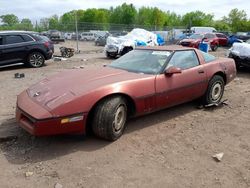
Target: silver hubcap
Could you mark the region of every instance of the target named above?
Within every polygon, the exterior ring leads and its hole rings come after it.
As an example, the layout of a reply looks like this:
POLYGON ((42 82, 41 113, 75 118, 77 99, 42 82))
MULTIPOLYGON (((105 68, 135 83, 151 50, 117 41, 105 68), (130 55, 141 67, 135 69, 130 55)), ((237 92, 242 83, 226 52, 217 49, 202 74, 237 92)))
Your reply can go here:
POLYGON ((124 105, 121 105, 121 107, 120 105, 115 113, 114 125, 113 125, 115 132, 118 132, 123 128, 126 121, 126 118, 127 114, 126 109, 124 105))
POLYGON ((220 83, 216 83, 213 88, 212 91, 212 100, 216 102, 219 98, 220 100, 222 89, 222 87, 220 83))
POLYGON ((30 60, 30 64, 31 64, 36 67, 41 66, 43 64, 43 60, 44 61, 42 56, 38 54, 33 54, 32 56, 31 54, 30 60))

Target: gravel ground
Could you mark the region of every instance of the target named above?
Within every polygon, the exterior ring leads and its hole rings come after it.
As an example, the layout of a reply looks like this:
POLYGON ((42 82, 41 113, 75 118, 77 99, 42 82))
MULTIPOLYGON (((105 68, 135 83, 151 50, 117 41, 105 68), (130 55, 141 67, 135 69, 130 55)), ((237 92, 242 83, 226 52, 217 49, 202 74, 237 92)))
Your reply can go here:
MULTIPOLYGON (((67 135, 63 136, 41 137, 37 138, 30 135, 18 127, 14 119, 16 95, 29 86, 45 77, 67 69, 82 66, 86 67, 93 66, 98 67, 111 62, 102 52, 103 47, 98 47, 90 42, 80 42, 80 53, 65 61, 55 62, 51 60, 47 61, 47 66, 37 69, 31 69, 20 66, 0 69, 0 84, 1 91, 0 100, 0 164, 1 168, 0 187, 24 187, 28 188, 39 187, 81 187, 169 187, 183 188, 218 187, 232 188, 239 187, 250 188, 250 182, 250 101, 250 70, 243 70, 239 72, 237 78, 226 87, 223 99, 227 99, 227 104, 217 108, 203 109, 198 109, 197 104, 193 102, 184 104, 143 117, 131 119, 128 123, 125 133, 119 140, 111 143, 98 139, 93 136, 84 137, 67 135), (211 156, 221 152, 225 153, 221 162, 216 162, 211 156), (14 79, 14 73, 25 73, 25 78, 19 79, 14 79)), ((220 47, 214 54, 221 57, 225 56, 226 50, 220 47)), ((62 45, 74 47, 76 43, 68 42, 62 45)), ((60 45, 56 45, 57 52, 60 45)))

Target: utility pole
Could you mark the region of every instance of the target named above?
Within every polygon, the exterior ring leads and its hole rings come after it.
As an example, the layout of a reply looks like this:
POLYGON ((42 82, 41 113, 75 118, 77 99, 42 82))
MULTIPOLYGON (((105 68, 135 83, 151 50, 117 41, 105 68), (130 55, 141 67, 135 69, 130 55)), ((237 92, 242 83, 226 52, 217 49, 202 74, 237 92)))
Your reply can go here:
POLYGON ((75 11, 75 22, 76 36, 76 43, 77 49, 77 53, 79 53, 79 49, 78 36, 78 28, 77 15, 77 11, 75 11))

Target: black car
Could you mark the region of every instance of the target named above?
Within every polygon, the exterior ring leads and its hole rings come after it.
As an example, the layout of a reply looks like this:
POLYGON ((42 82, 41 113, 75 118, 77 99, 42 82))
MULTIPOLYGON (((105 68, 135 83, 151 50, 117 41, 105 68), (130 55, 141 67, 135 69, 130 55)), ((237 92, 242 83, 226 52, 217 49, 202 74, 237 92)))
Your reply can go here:
POLYGON ((37 33, 33 32, 19 31, 1 31, 0 34, 0 66, 14 64, 19 63, 21 62, 30 67, 34 67, 35 68, 43 66, 45 62, 45 60, 51 59, 54 52, 54 46, 52 42, 46 37, 45 36, 41 36, 37 33))

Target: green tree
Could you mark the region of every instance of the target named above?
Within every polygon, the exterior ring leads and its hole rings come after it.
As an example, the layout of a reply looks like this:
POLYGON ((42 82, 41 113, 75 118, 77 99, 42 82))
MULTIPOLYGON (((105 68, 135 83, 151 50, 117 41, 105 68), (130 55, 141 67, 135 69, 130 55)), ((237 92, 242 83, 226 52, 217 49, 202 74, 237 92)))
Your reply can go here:
POLYGON ((25 30, 29 31, 33 30, 33 26, 31 20, 27 18, 23 18, 25 19, 22 19, 19 25, 19 26, 21 30, 25 30))
POLYGON ((188 26, 186 27, 197 26, 210 26, 214 23, 213 22, 214 15, 210 14, 206 14, 200 11, 195 11, 187 13, 183 16, 183 25, 188 26))
POLYGON ((49 29, 56 29, 60 30, 60 28, 59 19, 57 15, 54 15, 50 17, 49 20, 49 29))
POLYGON ((124 24, 134 24, 136 19, 137 13, 137 11, 133 5, 134 4, 128 4, 124 3, 120 6, 118 6, 114 9, 111 8, 110 11, 111 11, 110 16, 110 21, 111 23, 124 24))
POLYGON ((151 20, 152 25, 154 25, 156 31, 157 30, 162 29, 165 23, 166 17, 165 18, 165 13, 156 7, 154 9, 153 7, 153 11, 152 15, 151 20))
POLYGON ((49 18, 44 18, 40 19, 40 25, 39 28, 40 26, 39 30, 43 31, 47 31, 49 28, 49 18))
POLYGON ((9 26, 13 26, 19 23, 18 17, 16 15, 12 14, 8 14, 4 15, 1 15, 0 17, 2 21, 4 24, 4 25, 9 26))
POLYGON ((232 30, 232 32, 243 31, 248 31, 249 28, 245 26, 247 26, 249 21, 247 19, 247 15, 245 11, 243 10, 239 10, 236 8, 234 9, 232 9, 229 14, 228 17, 223 16, 223 22, 227 23, 231 28, 232 30))

